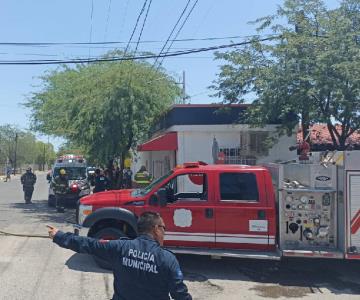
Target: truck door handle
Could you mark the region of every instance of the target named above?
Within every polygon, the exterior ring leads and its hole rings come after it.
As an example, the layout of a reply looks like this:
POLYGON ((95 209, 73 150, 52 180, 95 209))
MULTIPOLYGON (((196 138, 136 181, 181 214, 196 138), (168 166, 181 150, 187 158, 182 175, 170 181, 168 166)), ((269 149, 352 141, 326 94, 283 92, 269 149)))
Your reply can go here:
POLYGON ((205 217, 208 218, 213 218, 213 209, 211 208, 206 208, 205 211, 205 217))
POLYGON ((258 210, 258 219, 262 220, 265 219, 266 219, 266 214, 264 210, 258 210))

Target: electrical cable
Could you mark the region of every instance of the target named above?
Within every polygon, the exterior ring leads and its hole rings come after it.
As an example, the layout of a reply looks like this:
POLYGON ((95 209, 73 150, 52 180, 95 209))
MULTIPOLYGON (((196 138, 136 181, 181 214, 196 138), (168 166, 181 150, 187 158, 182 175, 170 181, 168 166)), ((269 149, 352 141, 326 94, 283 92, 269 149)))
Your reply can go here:
MULTIPOLYGON (((106 41, 102 42, 90 42, 92 43, 86 42, 0 42, 0 46, 32 46, 30 47, 37 46, 50 46, 83 45, 95 45, 122 44, 126 44, 129 42, 121 41, 111 41, 107 42, 106 41)), ((168 41, 181 42, 204 41, 222 40, 235 39, 240 39, 256 37, 261 37, 258 35, 248 35, 244 36, 234 36, 216 37, 194 38, 172 39, 168 41)), ((163 43, 165 40, 145 40, 140 42, 140 44, 149 43, 163 43)), ((269 36, 273 36, 273 34, 269 34, 265 35, 262 35, 262 37, 269 36)), ((131 41, 130 43, 138 43, 135 41, 131 41)))
MULTIPOLYGON (((136 57, 135 56, 137 52, 138 46, 141 39, 142 35, 146 22, 148 15, 152 2, 152 0, 150 0, 147 9, 142 25, 138 38, 136 46, 134 52, 132 53, 132 57, 136 57)), ((131 68, 129 76, 128 87, 128 93, 130 94, 131 85, 134 68, 131 68)), ((147 0, 145 2, 146 5, 147 0)))
POLYGON ((143 5, 137 18, 136 23, 134 27, 129 40, 124 52, 124 56, 126 56, 128 49, 130 45, 130 43, 134 35, 138 25, 140 19, 142 14, 143 14, 144 11, 148 0, 145 0, 143 5))
POLYGON ((154 64, 153 62, 153 67, 155 66, 158 60, 158 59, 162 53, 171 37, 176 28, 184 14, 187 9, 187 8, 189 5, 191 0, 188 0, 188 1, 185 6, 179 17, 177 21, 173 27, 170 33, 161 50, 158 55, 159 55, 159 57, 155 59, 154 64))
POLYGON ((0 235, 11 236, 22 237, 45 238, 50 238, 49 235, 32 234, 24 234, 12 233, 1 230, 0 231, 0 235))
POLYGON ((140 32, 139 35, 136 45, 134 53, 134 57, 135 56, 141 39, 142 35, 145 25, 148 15, 151 5, 153 0, 150 0, 149 3, 145 16, 144 20, 143 21, 142 27, 140 32))
MULTIPOLYGON (((159 57, 159 54, 152 55, 142 55, 131 57, 112 57, 88 59, 82 59, 60 60, 28 60, 6 61, 0 61, 0 65, 31 65, 54 64, 61 64, 92 63, 113 61, 140 60, 149 59, 159 57)), ((254 41, 244 41, 244 42, 229 44, 207 47, 197 48, 181 51, 170 52, 166 54, 160 54, 160 57, 172 57, 190 54, 194 53, 198 53, 217 50, 247 45, 252 43, 254 41)), ((281 38, 280 34, 279 36, 274 36, 267 38, 259 39, 256 41, 268 41, 276 39, 281 38)))
MULTIPOLYGON (((188 19, 198 2, 198 0, 196 0, 191 8, 189 12, 185 18, 183 22, 175 35, 174 39, 176 40, 181 31, 186 23, 188 19)), ((169 52, 174 42, 175 41, 172 41, 169 46, 165 52, 165 54, 169 52)), ((159 64, 157 68, 158 69, 160 68, 165 58, 166 57, 163 57, 159 64)))

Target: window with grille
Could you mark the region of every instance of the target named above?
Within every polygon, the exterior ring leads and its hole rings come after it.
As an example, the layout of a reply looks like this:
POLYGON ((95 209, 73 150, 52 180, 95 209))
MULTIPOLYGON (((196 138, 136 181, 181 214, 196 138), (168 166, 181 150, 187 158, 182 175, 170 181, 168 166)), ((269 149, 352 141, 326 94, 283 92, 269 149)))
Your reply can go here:
POLYGON ((263 132, 249 132, 249 149, 252 153, 260 155, 268 155, 268 149, 266 146, 265 142, 269 135, 269 133, 267 132, 261 131, 263 132))
POLYGON ((252 165, 256 165, 256 157, 248 155, 242 155, 241 153, 241 149, 240 147, 230 148, 222 147, 218 150, 224 154, 225 159, 224 163, 227 164, 237 164, 252 165))

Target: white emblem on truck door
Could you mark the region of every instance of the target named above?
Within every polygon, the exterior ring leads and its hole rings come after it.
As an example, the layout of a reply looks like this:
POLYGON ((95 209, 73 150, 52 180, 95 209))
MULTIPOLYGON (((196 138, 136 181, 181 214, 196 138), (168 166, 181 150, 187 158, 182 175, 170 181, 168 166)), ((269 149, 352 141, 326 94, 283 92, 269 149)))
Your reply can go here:
POLYGON ((191 210, 185 209, 175 209, 173 217, 174 222, 175 226, 182 227, 190 227, 192 224, 192 214, 191 210))
POLYGON ((249 231, 252 232, 267 232, 268 230, 268 221, 266 220, 249 220, 249 231))

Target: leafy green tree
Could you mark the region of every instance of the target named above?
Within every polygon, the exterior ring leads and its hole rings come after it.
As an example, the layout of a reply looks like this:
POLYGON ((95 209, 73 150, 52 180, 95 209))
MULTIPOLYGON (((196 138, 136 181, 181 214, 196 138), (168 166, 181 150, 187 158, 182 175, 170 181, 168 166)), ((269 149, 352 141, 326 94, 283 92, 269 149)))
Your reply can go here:
POLYGON ((38 164, 40 170, 43 168, 44 164, 50 164, 54 160, 55 152, 52 144, 46 144, 40 141, 37 141, 36 137, 32 133, 8 124, 0 126, 0 165, 5 166, 7 165, 13 167, 16 165, 17 168, 32 164, 38 164))
POLYGON ((32 111, 32 128, 37 131, 65 138, 71 145, 75 145, 83 150, 90 160, 105 163, 115 157, 120 157, 124 158, 129 149, 147 133, 153 119, 169 107, 180 94, 180 90, 176 85, 175 81, 162 70, 155 69, 149 63, 141 61, 116 62, 98 63, 90 65, 78 65, 72 69, 65 67, 46 74, 42 77, 43 83, 43 89, 39 92, 33 94, 26 104, 32 111))
POLYGON ((250 45, 239 50, 225 53, 217 53, 215 58, 225 60, 218 78, 212 87, 216 92, 216 96, 223 97, 225 103, 243 102, 250 97, 254 96, 253 106, 248 115, 248 122, 257 125, 263 125, 270 120, 279 119, 283 128, 291 130, 298 122, 290 117, 292 111, 298 115, 303 127, 303 138, 307 136, 309 125, 317 122, 326 123, 333 140, 334 147, 338 149, 346 149, 346 139, 356 130, 360 128, 359 108, 360 92, 360 13, 360 4, 358 0, 343 0, 339 8, 332 10, 327 9, 321 0, 286 0, 275 15, 262 18, 254 22, 258 27, 259 32, 269 31, 274 35, 265 42, 260 37, 254 38, 250 45), (337 129, 333 123, 341 123, 341 130, 337 129))

